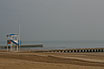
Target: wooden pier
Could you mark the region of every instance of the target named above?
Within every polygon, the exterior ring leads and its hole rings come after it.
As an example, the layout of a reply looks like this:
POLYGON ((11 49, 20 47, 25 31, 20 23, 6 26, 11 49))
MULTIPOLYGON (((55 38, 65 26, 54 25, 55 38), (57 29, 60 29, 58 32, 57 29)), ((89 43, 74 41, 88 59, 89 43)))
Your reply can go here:
POLYGON ((54 50, 50 50, 46 52, 51 52, 64 53, 82 53, 95 52, 104 52, 104 48, 78 48, 74 49, 64 49, 54 50))
POLYGON ((30 52, 45 52, 58 53, 85 53, 98 52, 104 52, 104 48, 76 48, 72 49, 59 49, 55 50, 57 49, 53 50, 34 50, 30 52))

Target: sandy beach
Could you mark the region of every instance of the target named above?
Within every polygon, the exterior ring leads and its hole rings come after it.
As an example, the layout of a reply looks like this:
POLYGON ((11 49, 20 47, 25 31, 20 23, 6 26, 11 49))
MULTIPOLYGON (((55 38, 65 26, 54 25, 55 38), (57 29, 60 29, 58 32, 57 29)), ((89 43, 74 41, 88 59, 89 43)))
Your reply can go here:
POLYGON ((30 53, 26 52, 2 52, 1 50, 0 55, 0 69, 104 69, 104 53, 34 53, 28 52, 30 53))

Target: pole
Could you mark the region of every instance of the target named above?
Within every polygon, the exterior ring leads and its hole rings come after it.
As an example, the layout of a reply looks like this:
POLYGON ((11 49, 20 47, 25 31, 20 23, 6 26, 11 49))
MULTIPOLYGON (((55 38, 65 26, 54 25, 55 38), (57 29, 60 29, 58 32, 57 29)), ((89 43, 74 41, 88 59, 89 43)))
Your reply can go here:
POLYGON ((20 49, 20 23, 19 25, 19 51, 20 49))
POLYGON ((7 40, 7 53, 8 51, 8 38, 7 40))
POLYGON ((13 43, 11 41, 11 50, 12 52, 12 47, 13 43))

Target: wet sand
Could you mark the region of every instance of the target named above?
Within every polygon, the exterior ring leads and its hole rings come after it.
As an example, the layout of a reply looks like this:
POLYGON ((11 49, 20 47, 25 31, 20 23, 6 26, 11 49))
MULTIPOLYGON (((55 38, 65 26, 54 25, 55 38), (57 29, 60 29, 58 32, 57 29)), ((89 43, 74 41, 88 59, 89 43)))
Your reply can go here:
POLYGON ((20 52, 21 53, 13 52, 0 52, 0 69, 104 69, 104 53, 32 53, 24 52, 26 53, 20 52))

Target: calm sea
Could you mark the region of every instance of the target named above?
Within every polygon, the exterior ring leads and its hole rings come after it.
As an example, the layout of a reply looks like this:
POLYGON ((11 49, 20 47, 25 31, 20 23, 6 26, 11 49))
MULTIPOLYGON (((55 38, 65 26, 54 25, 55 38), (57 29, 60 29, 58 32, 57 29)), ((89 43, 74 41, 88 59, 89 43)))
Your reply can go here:
MULTIPOLYGON (((23 48, 26 49, 62 49, 75 48, 104 48, 104 41, 25 41, 21 43, 24 44, 43 44, 43 47, 38 47, 32 48, 34 47, 23 48)), ((6 45, 6 42, 1 42, 0 45, 6 45)))

